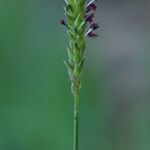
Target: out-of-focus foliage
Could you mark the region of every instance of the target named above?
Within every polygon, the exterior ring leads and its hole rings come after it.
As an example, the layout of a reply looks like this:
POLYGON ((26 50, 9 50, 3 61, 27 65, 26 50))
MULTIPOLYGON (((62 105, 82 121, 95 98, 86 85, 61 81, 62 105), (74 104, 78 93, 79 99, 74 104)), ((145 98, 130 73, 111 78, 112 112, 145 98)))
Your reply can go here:
MULTIPOLYGON (((58 24, 63 15, 63 1, 61 0, 0 0, 0 150, 68 150, 72 149, 72 133, 73 101, 70 92, 70 87, 66 69, 62 61, 66 56, 66 34, 63 28, 58 24)), ((150 71, 149 67, 150 61, 149 43, 150 35, 150 2, 146 0, 125 0, 110 0, 106 1, 98 1, 99 8, 97 18, 101 25, 100 34, 99 38, 89 42, 86 52, 86 58, 84 74, 84 79, 81 96, 80 107, 80 149, 85 150, 150 150, 150 145, 149 141, 150 137, 150 120, 149 81, 150 71)))

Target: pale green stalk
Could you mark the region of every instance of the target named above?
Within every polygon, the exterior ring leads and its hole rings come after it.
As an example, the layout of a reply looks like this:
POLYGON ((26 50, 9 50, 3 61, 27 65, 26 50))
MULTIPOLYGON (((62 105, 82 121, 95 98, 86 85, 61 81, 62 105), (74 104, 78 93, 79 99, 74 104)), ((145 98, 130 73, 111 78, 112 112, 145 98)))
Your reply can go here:
POLYGON ((78 125, 79 121, 79 114, 78 113, 79 109, 78 111, 79 107, 78 109, 79 103, 79 95, 77 94, 75 95, 74 96, 74 134, 73 132, 74 137, 73 141, 74 141, 73 149, 76 150, 80 149, 79 148, 78 139, 79 141, 79 132, 78 128, 79 124, 78 125))

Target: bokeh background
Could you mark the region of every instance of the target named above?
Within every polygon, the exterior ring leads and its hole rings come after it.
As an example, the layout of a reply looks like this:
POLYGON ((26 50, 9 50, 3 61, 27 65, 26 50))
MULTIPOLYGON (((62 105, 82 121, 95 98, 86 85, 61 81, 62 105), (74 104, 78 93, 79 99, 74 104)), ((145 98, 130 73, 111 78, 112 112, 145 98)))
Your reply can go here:
MULTIPOLYGON (((67 38, 65 30, 60 24, 59 20, 64 17, 63 7, 64 3, 63 0, 0 0, 0 150, 71 150, 72 146, 73 126, 72 122, 73 112, 73 104, 67 72, 62 60, 66 58, 66 50, 67 38)), ((97 0, 98 8, 96 18, 100 24, 99 37, 95 39, 88 39, 87 43, 88 47, 86 51, 86 59, 80 105, 80 150, 150 150, 150 78, 150 58, 150 1, 146 0, 109 0, 103 1, 97 0)))

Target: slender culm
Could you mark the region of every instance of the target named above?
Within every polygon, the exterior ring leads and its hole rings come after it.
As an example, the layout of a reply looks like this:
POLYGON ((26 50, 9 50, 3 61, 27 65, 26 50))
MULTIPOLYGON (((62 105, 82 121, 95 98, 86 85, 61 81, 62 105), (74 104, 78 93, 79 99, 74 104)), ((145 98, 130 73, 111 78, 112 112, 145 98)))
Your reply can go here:
POLYGON ((85 58, 84 56, 84 52, 86 45, 86 38, 88 37, 92 38, 97 37, 97 34, 93 33, 93 31, 97 29, 99 27, 97 23, 94 22, 94 15, 97 7, 96 6, 95 1, 97 0, 92 0, 87 4, 86 5, 86 0, 65 0, 66 6, 65 8, 64 6, 66 17, 66 22, 65 20, 61 20, 61 24, 66 27, 68 35, 69 41, 67 52, 68 54, 68 59, 65 63, 67 67, 70 80, 71 84, 71 91, 73 95, 74 99, 74 125, 73 140, 74 144, 73 146, 73 150, 79 150, 79 142, 78 144, 79 138, 79 129, 78 131, 79 123, 79 92, 81 88, 82 75, 83 71, 83 66, 85 58))

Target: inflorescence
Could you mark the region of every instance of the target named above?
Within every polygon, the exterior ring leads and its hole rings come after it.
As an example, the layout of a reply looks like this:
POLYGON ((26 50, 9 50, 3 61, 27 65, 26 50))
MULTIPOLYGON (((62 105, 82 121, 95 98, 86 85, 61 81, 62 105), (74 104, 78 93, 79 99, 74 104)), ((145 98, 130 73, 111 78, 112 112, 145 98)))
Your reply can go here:
POLYGON ((66 27, 68 36, 68 45, 67 47, 68 59, 65 63, 67 67, 68 73, 71 83, 71 91, 73 95, 74 99, 74 150, 78 150, 78 122, 79 118, 78 112, 79 106, 78 108, 79 102, 79 92, 81 88, 82 76, 83 70, 83 66, 85 59, 84 53, 86 45, 86 39, 87 37, 92 38, 99 36, 95 33, 95 30, 99 28, 99 24, 94 21, 94 16, 97 8, 96 4, 96 0, 92 0, 87 4, 86 5, 86 0, 65 0, 66 5, 68 5, 63 9, 65 9, 66 21, 65 20, 61 20, 61 24, 66 27))
POLYGON ((70 78, 71 84, 71 89, 73 94, 80 90, 82 77, 83 68, 83 64, 85 59, 84 55, 84 51, 86 46, 86 39, 87 37, 92 38, 99 36, 95 33, 95 30, 99 28, 99 27, 98 23, 95 22, 94 17, 97 8, 96 4, 96 0, 92 0, 88 3, 86 5, 86 0, 65 0, 66 5, 67 6, 63 8, 65 9, 66 21, 63 19, 61 20, 61 24, 66 27, 68 35, 69 43, 67 51, 68 53, 68 59, 65 63, 68 69, 68 73, 70 78))

